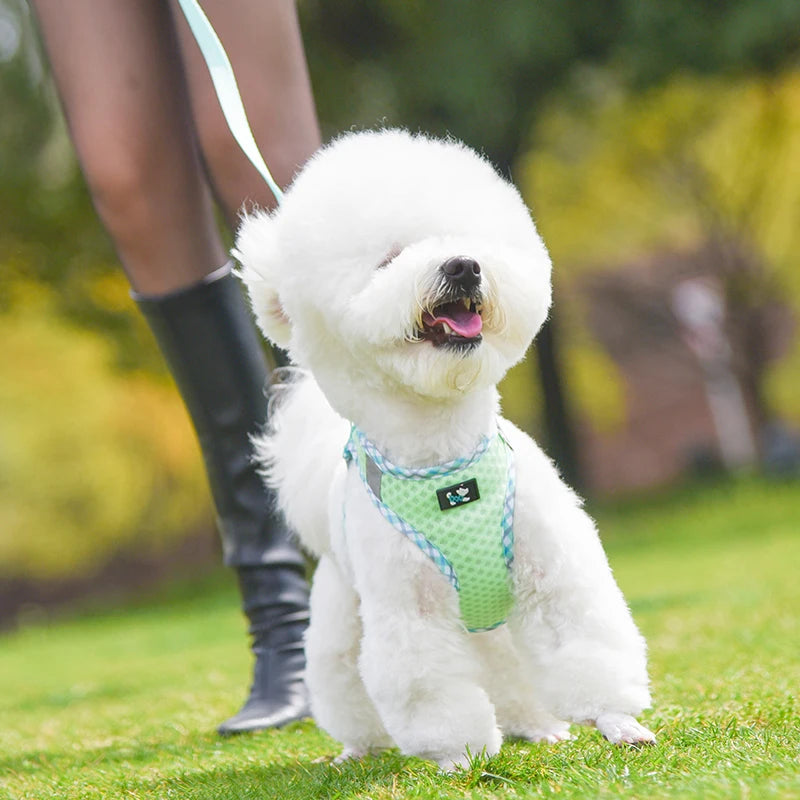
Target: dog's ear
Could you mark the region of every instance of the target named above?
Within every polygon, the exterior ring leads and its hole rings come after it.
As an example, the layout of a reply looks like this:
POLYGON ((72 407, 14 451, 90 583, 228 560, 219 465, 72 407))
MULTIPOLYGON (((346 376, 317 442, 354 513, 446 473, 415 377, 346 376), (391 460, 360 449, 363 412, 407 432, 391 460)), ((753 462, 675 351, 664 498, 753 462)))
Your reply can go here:
POLYGON ((291 331, 291 324, 284 311, 276 285, 276 271, 281 266, 276 249, 274 232, 275 220, 267 211, 259 211, 244 217, 238 230, 233 254, 241 266, 237 273, 245 286, 259 327, 266 336, 279 347, 287 348, 291 331))

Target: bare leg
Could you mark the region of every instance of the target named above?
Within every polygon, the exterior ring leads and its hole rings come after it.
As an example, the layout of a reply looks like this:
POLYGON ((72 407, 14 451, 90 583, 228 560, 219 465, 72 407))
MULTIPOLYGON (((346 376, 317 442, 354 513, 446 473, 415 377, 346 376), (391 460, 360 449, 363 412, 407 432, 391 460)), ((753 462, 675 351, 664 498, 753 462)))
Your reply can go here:
MULTIPOLYGON (((256 140, 275 180, 285 187, 298 169, 319 146, 320 137, 294 0, 241 0, 233 7, 225 0, 203 0, 202 5, 229 55, 256 140)), ((171 0, 185 66, 195 122, 203 155, 219 200, 232 227, 242 206, 272 207, 275 201, 265 183, 240 150, 233 138, 222 115, 205 63, 176 1, 171 0)))
POLYGON ((33 0, 66 115, 69 128, 98 213, 112 237, 133 289, 144 295, 160 295, 194 283, 223 264, 226 258, 213 217, 211 196, 203 176, 170 9, 162 0, 138 0, 132 3, 90 0, 70 0, 68 7, 60 0, 33 0))

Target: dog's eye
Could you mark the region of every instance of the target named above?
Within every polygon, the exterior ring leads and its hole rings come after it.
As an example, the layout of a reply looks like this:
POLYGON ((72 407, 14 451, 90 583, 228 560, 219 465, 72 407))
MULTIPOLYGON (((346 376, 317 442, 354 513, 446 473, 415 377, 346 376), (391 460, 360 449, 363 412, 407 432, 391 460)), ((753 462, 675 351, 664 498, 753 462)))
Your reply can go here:
POLYGON ((382 269, 386 267, 389 263, 401 253, 403 249, 400 245, 394 244, 389 251, 380 263, 378 263, 376 269, 382 269))

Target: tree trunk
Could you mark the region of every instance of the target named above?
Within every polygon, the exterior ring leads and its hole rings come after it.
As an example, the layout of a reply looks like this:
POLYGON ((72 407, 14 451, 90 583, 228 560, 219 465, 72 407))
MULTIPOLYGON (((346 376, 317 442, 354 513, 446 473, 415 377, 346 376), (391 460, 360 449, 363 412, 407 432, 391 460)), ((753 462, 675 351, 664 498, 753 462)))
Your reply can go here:
POLYGON ((545 448, 558 467, 562 476, 568 484, 580 492, 584 488, 580 466, 573 418, 567 401, 562 366, 557 345, 557 330, 552 314, 538 334, 535 344, 537 370, 544 400, 545 448))

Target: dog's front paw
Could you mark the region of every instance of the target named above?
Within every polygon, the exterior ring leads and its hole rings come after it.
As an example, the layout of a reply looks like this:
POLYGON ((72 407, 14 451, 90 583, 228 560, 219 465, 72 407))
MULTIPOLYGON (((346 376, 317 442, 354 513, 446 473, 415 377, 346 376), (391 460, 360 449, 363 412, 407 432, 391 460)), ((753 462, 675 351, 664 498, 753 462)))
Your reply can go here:
POLYGON ((472 759, 466 752, 461 754, 452 756, 442 756, 435 759, 438 764, 441 771, 447 773, 452 773, 460 769, 466 770, 470 767, 472 759))
POLYGON ((468 744, 458 753, 438 753, 421 755, 425 758, 429 758, 437 763, 441 771, 451 773, 460 769, 467 770, 477 763, 483 762, 497 754, 502 743, 502 737, 498 729, 496 733, 496 740, 479 750, 472 750, 468 744))
POLYGON ((522 738, 532 742, 545 742, 551 744, 555 744, 562 741, 572 740, 575 737, 571 734, 569 724, 563 721, 554 718, 552 722, 545 725, 539 725, 526 731, 522 738))
POLYGON ((595 722, 595 726, 605 738, 613 744, 643 745, 656 743, 656 736, 630 715, 618 713, 606 713, 598 716, 595 722))
POLYGON ((359 760, 369 754, 370 750, 367 748, 345 747, 339 755, 334 758, 332 763, 337 764, 359 760))
POLYGON ((528 714, 526 719, 519 721, 507 721, 504 729, 507 736, 513 739, 519 739, 535 743, 544 742, 552 744, 573 739, 575 737, 571 734, 569 723, 559 719, 543 711, 528 714))

